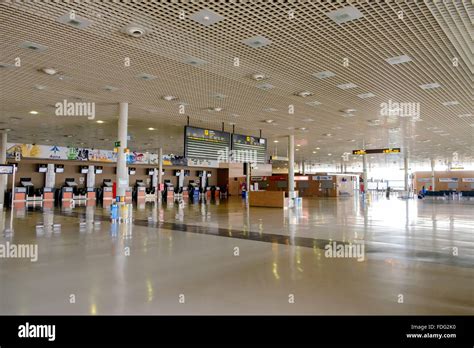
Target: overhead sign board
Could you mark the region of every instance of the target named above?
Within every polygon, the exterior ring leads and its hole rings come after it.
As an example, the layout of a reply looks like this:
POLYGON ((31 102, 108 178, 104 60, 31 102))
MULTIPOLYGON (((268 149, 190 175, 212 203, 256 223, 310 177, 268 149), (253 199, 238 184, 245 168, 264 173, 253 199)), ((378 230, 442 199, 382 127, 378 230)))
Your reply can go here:
POLYGON ((474 178, 462 178, 462 182, 469 182, 473 183, 474 182, 474 178))
POLYGON ((352 153, 354 155, 375 154, 394 154, 402 152, 400 148, 382 148, 380 149, 363 149, 353 150, 352 153))
POLYGON ((207 129, 185 126, 185 151, 184 158, 211 160, 217 160, 227 151, 231 148, 231 137, 230 133, 207 129))
POLYGON ((261 138, 257 137, 238 134, 232 134, 232 144, 233 156, 237 155, 240 159, 241 158, 247 157, 251 159, 256 159, 256 163, 266 163, 266 158, 267 142, 265 138, 261 138))

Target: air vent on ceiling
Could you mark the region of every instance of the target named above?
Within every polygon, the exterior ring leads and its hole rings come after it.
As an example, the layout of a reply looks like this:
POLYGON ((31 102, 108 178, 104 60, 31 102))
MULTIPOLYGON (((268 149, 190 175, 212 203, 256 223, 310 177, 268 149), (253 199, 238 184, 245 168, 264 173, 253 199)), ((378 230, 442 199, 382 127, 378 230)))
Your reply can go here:
POLYGON ((370 98, 375 96, 376 95, 370 92, 366 93, 365 93, 357 95, 359 98, 364 99, 370 98))
POLYGON ((271 41, 268 39, 262 36, 258 36, 260 35, 246 39, 242 40, 243 43, 253 48, 258 48, 267 46, 271 44, 271 41))
POLYGON ((448 102, 443 102, 442 105, 446 106, 450 106, 459 105, 459 102, 457 101, 446 101, 448 102))
POLYGON ((320 72, 312 74, 312 76, 313 76, 319 79, 323 79, 335 76, 336 74, 330 71, 324 71, 320 72))
POLYGON ((16 67, 13 64, 1 63, 0 64, 0 69, 10 69, 16 67))
POLYGON ((343 84, 337 85, 337 87, 343 90, 351 89, 354 88, 359 87, 353 83, 347 83, 343 84))
POLYGON ((58 22, 65 24, 78 29, 82 29, 87 27, 91 25, 93 23, 92 22, 84 18, 72 13, 66 13, 57 19, 58 22))
POLYGON ((31 50, 37 52, 42 52, 46 50, 48 48, 45 46, 37 43, 26 41, 21 44, 20 45, 21 48, 23 48, 31 50))
POLYGON ((421 88, 425 90, 437 88, 439 88, 442 86, 439 83, 435 82, 433 83, 423 84, 419 86, 421 88))
POLYGON ((182 61, 186 64, 188 64, 194 66, 201 66, 207 64, 207 61, 197 58, 193 57, 189 57, 182 61))
POLYGON ((256 86, 258 88, 266 91, 274 88, 274 86, 270 84, 266 83, 262 83, 264 84, 260 84, 256 86))
POLYGON ((312 102, 307 102, 305 103, 306 105, 313 106, 313 107, 319 105, 321 105, 321 102, 317 101, 310 101, 312 102))
POLYGON ((196 12, 189 16, 190 19, 194 21, 207 27, 208 26, 212 25, 221 21, 225 19, 226 18, 208 9, 203 9, 197 12, 196 12))
POLYGON ((363 17, 363 14, 356 8, 352 6, 347 6, 337 10, 331 11, 326 13, 326 15, 336 23, 338 24, 342 24, 363 17))
POLYGON ((141 80, 147 81, 151 80, 156 79, 156 76, 150 74, 144 73, 142 73, 136 76, 136 77, 141 80))

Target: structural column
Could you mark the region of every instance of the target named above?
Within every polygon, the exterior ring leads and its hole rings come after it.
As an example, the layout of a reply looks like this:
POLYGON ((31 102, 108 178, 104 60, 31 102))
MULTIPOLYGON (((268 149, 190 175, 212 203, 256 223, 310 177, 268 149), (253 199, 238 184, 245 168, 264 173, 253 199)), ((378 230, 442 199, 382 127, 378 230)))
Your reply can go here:
MULTIPOLYGON (((0 164, 6 164, 7 139, 7 131, 4 130, 0 132, 0 164)), ((0 208, 3 208, 4 204, 4 202, 5 190, 7 185, 8 175, 2 174, 4 175, 0 175, 0 208)))
POLYGON ((364 154, 363 157, 363 176, 364 192, 367 192, 368 185, 367 180, 368 175, 367 174, 367 155, 364 154))
POLYGON ((159 164, 158 173, 158 184, 160 187, 163 182, 162 178, 163 176, 163 152, 161 147, 159 148, 158 157, 158 166, 159 164))
POLYGON ((431 181, 432 191, 435 191, 435 160, 433 159, 431 159, 431 181))
POLYGON ((294 167, 295 161, 294 157, 295 149, 294 139, 294 135, 289 135, 288 138, 288 186, 289 198, 295 198, 295 190, 294 171, 294 167))
POLYGON ((404 190, 408 193, 409 188, 408 173, 408 154, 405 150, 404 163, 404 190))
POLYGON ((246 175, 246 189, 247 193, 250 192, 251 178, 251 163, 249 162, 247 163, 246 164, 247 168, 246 175))
POLYGON ((128 103, 121 101, 119 109, 118 136, 118 141, 120 142, 120 146, 118 147, 117 170, 116 180, 117 186, 117 196, 121 197, 125 197, 126 191, 129 186, 129 177, 127 169, 126 156, 125 149, 127 149, 127 141, 128 119, 128 103))

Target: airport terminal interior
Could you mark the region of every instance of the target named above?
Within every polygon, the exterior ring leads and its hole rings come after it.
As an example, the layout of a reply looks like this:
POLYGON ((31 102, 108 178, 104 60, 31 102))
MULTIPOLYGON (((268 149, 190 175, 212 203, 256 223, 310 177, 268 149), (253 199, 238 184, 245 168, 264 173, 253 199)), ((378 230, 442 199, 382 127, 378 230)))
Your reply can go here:
POLYGON ((472 34, 473 6, 471 1, 188 1, 4 1, 0 9, 0 314, 128 314, 179 315, 306 314, 329 315, 474 314, 474 125, 472 97, 472 34))

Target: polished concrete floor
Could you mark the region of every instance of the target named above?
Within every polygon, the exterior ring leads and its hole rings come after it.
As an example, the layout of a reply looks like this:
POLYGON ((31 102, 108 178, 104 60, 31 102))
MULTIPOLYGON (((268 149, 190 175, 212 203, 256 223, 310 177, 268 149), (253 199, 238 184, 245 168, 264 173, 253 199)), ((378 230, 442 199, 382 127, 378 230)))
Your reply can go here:
MULTIPOLYGON (((38 244, 38 260, 34 262, 24 258, 0 258, 0 314, 474 314, 474 201, 442 201, 386 199, 382 196, 375 196, 366 203, 357 197, 330 199, 304 199, 303 209, 249 208, 239 197, 213 202, 179 205, 165 203, 157 207, 149 203, 135 208, 133 225, 110 224, 108 208, 86 207, 14 210, 13 234, 0 235, 0 244, 38 244), (364 260, 360 262, 353 258, 327 258, 324 247, 331 242, 345 245, 365 243, 364 260)), ((0 221, 2 231, 10 224, 10 212, 3 212, 0 221)))

